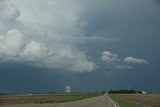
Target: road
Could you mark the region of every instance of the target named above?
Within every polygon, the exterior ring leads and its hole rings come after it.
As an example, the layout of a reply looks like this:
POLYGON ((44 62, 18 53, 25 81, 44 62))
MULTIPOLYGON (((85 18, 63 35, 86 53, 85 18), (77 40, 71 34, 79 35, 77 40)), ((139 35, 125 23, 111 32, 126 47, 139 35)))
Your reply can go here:
POLYGON ((11 105, 0 105, 0 107, 115 107, 113 103, 107 94, 102 95, 104 96, 93 97, 95 98, 90 98, 78 101, 72 102, 62 103, 46 104, 27 104, 11 105))

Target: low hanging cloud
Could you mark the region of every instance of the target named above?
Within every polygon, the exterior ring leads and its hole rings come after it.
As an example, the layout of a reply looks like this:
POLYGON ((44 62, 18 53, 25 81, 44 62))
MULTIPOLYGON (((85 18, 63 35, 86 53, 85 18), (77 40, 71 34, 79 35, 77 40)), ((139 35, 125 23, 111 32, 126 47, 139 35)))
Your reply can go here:
POLYGON ((13 2, 8 0, 0 0, 0 62, 21 62, 26 64, 38 66, 43 67, 48 67, 58 69, 64 69, 68 71, 79 72, 89 72, 93 71, 97 68, 95 63, 93 62, 91 57, 90 57, 82 50, 79 47, 81 44, 77 38, 77 36, 82 36, 84 32, 83 27, 86 21, 80 20, 80 16, 76 10, 76 6, 69 2, 69 4, 65 4, 64 2, 55 1, 54 3, 49 0, 43 4, 45 0, 39 0, 31 1, 24 1, 14 0, 13 2), (67 8, 65 9, 57 9, 63 5, 67 8), (14 4, 19 4, 20 11, 14 4), (23 6, 27 4, 34 4, 34 6, 31 5, 23 6), (73 6, 67 6, 71 4, 73 6), (26 6, 32 6, 29 8, 26 6))
POLYGON ((128 57, 124 59, 124 62, 128 64, 148 64, 148 63, 145 59, 141 59, 133 57, 128 57))
POLYGON ((122 62, 119 58, 118 60, 118 55, 116 53, 112 53, 109 51, 104 51, 102 54, 101 58, 102 62, 103 63, 104 63, 106 68, 116 69, 120 70, 125 69, 132 69, 132 66, 124 65, 126 64, 121 64, 122 62))
POLYGON ((143 59, 139 59, 134 57, 128 57, 124 59, 124 61, 118 58, 118 55, 115 53, 113 53, 109 51, 104 51, 102 54, 101 58, 102 62, 103 63, 104 63, 107 68, 118 69, 118 70, 127 69, 133 69, 133 67, 129 64, 148 64, 148 62, 147 61, 143 59))
POLYGON ((119 59, 117 59, 117 57, 118 55, 114 53, 112 53, 109 51, 104 51, 102 54, 102 58, 101 56, 102 60, 103 61, 109 63, 113 63, 119 61, 119 59))

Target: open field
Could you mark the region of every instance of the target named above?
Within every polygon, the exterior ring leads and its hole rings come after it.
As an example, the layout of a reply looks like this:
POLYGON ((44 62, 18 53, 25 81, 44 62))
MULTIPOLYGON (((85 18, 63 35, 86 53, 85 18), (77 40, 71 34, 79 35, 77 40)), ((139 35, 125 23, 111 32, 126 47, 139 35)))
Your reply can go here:
POLYGON ((25 95, 1 95, 0 98, 0 105, 18 104, 35 104, 42 103, 40 104, 45 103, 54 103, 69 102, 80 100, 88 98, 102 95, 102 93, 85 93, 87 94, 81 93, 75 93, 71 94, 41 94, 25 95))
MULTIPOLYGON (((72 102, 68 102, 56 103, 47 103, 39 104, 41 103, 35 104, 12 104, 4 105, 0 105, 0 107, 115 107, 112 102, 108 95, 106 94, 101 95, 99 94, 100 96, 93 97, 85 99, 72 102)), ((63 99, 62 96, 61 98, 63 99)))
POLYGON ((160 107, 160 94, 109 94, 110 97, 114 100, 122 107, 160 107))

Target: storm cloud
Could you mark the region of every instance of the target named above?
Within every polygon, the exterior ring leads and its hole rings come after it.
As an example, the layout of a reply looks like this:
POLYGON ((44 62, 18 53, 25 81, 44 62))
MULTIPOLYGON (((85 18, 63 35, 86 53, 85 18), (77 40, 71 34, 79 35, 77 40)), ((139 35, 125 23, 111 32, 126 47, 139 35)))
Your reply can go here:
MULTIPOLYGON (((116 69, 133 69, 130 65, 125 64, 132 63, 148 63, 144 60, 131 57, 125 58, 124 63, 118 56, 119 53, 112 53, 109 51, 103 51, 102 56, 97 57, 101 57, 101 61, 94 59, 96 59, 92 54, 89 49, 83 47, 87 47, 88 43, 93 42, 97 43, 118 42, 119 38, 110 33, 103 29, 111 24, 105 19, 109 19, 109 14, 116 18, 115 14, 109 12, 113 7, 108 5, 107 8, 104 4, 113 4, 117 1, 119 3, 118 7, 130 5, 132 2, 121 3, 116 0, 112 1, 110 0, 101 2, 93 1, 94 5, 90 6, 88 0, 84 2, 80 1, 76 1, 70 0, 66 1, 50 0, 35 0, 31 1, 13 0, 1 0, 0 7, 0 54, 1 62, 23 62, 23 63, 40 67, 52 68, 61 69, 67 69, 68 71, 83 72, 89 72, 94 71, 99 68, 97 63, 101 63, 102 62, 116 69), (107 9, 109 11, 103 11, 107 9)), ((116 9, 115 13, 118 11, 116 9)), ((132 6, 130 9, 132 10, 132 6)), ((123 17, 123 11, 122 14, 123 17)))
MULTIPOLYGON (((49 3, 50 1, 46 2, 46 7, 39 7, 43 1, 34 1, 34 4, 38 4, 35 6, 31 5, 30 10, 27 6, 27 10, 21 12, 25 12, 22 16, 23 20, 19 20, 21 19, 20 9, 19 11, 12 1, 5 0, 1 0, 0 7, 1 8, 0 13, 0 34, 1 32, 0 39, 0 55, 1 61, 6 62, 6 61, 10 62, 11 61, 24 62, 38 66, 44 67, 59 68, 66 68, 71 71, 76 71, 80 72, 84 71, 88 72, 92 71, 96 69, 96 65, 92 61, 92 59, 87 56, 83 50, 82 50, 77 46, 81 44, 75 37, 75 34, 79 36, 83 35, 84 31, 81 27, 85 26, 86 22, 80 21, 79 16, 75 11, 74 7, 66 7, 66 9, 61 10, 57 12, 57 10, 53 11, 52 10, 57 9, 61 5, 69 5, 61 2, 56 2, 57 4, 56 8, 54 8, 50 11, 48 9, 54 7, 49 3), (25 13, 29 17, 23 17, 25 13), (23 26, 23 30, 19 27, 19 26, 23 26), (37 24, 34 26, 35 22, 37 24), (45 29, 43 28, 48 27, 45 29)), ((29 1, 25 1, 27 2, 22 4, 33 3, 29 1)))
POLYGON ((86 88, 86 91, 100 91, 114 89, 126 89, 130 88, 138 90, 142 90, 150 92, 155 91, 159 92, 160 88, 159 83, 160 68, 159 63, 160 51, 160 6, 158 0, 0 0, 0 83, 1 85, 0 90, 4 91, 9 90, 18 92, 20 90, 23 92, 29 89, 32 91, 40 90, 39 91, 49 90, 54 91, 61 89, 63 93, 64 88, 64 84, 72 84, 73 90, 82 91, 86 88))

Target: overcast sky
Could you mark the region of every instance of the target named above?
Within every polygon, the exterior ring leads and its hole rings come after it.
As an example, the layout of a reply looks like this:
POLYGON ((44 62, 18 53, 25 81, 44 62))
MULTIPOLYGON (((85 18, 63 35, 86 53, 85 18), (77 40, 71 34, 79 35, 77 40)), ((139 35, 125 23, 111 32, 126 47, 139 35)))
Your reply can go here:
POLYGON ((74 91, 98 91, 127 88, 141 90, 158 92, 160 89, 159 85, 160 81, 159 74, 160 76, 160 59, 159 61, 160 53, 160 2, 157 0, 31 0, 33 1, 25 0, 0 0, 0 92, 36 91, 42 92, 43 91, 55 91, 62 92, 64 88, 64 85, 70 85, 74 91))

